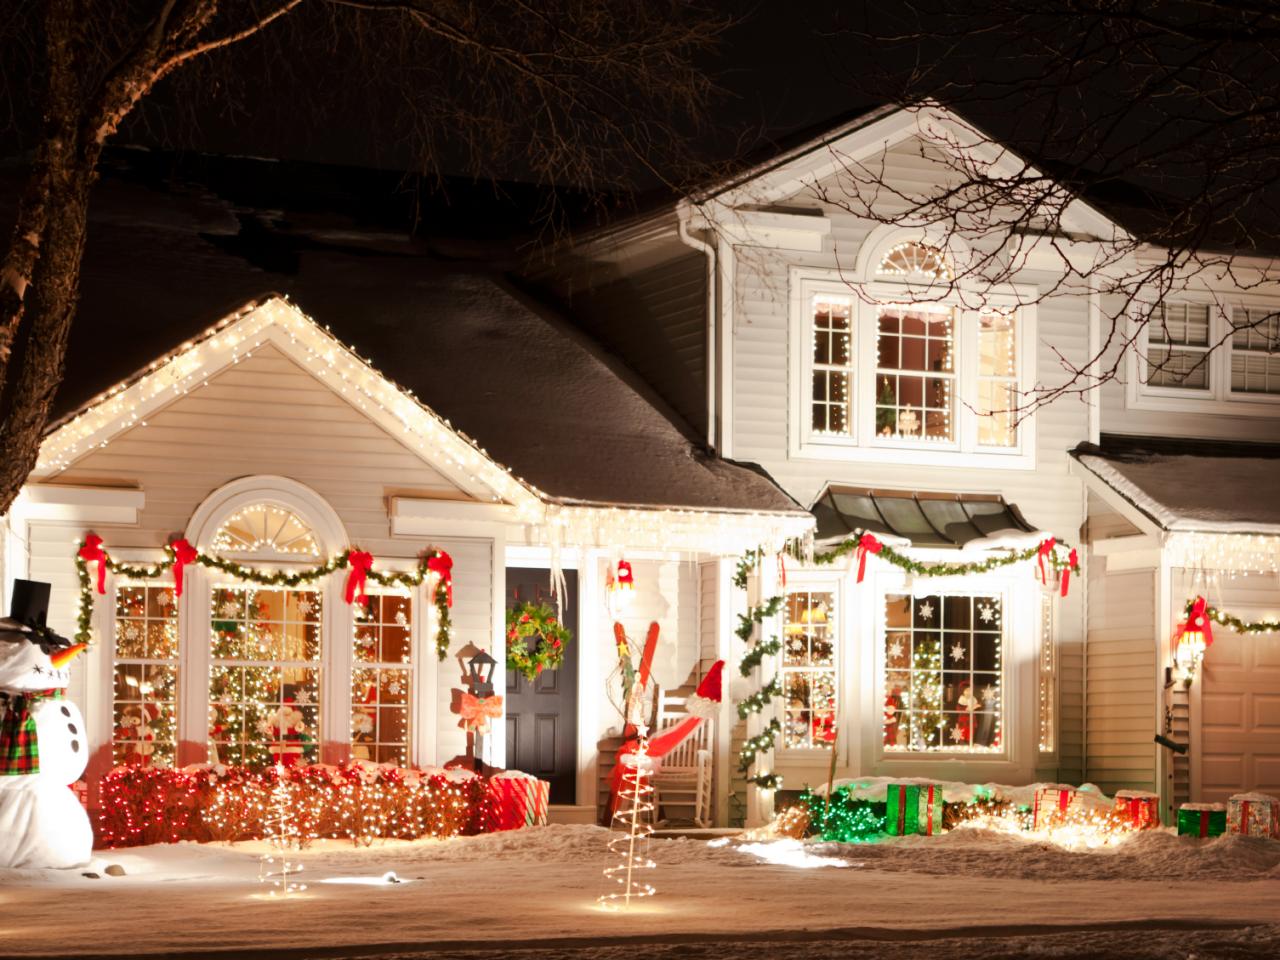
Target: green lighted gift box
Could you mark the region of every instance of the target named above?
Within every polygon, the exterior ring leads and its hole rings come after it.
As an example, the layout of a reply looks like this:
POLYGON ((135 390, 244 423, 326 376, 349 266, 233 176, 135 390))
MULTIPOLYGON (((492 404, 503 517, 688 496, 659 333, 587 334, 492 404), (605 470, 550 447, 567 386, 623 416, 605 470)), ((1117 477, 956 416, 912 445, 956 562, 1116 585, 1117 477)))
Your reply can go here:
POLYGON ((1184 804, 1179 808, 1177 818, 1178 834, 1184 836, 1207 837, 1215 837, 1224 834, 1227 826, 1227 815, 1223 804, 1184 804))
POLYGON ((895 835, 923 834, 934 835, 941 833, 943 825, 944 802, 941 787, 934 784, 890 784, 887 789, 887 798, 885 818, 885 829, 887 833, 895 835))

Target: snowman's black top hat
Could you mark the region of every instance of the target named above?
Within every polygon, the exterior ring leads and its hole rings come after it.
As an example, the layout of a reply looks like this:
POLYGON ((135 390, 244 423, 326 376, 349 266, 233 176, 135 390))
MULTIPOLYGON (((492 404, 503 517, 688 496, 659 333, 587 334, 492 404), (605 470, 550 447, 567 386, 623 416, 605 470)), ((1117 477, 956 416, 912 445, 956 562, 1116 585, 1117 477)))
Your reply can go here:
POLYGON ((25 639, 41 647, 46 654, 72 645, 72 641, 58 634, 47 626, 47 617, 51 587, 47 582, 15 579, 12 594, 10 617, 0 619, 0 639, 14 640, 25 639))

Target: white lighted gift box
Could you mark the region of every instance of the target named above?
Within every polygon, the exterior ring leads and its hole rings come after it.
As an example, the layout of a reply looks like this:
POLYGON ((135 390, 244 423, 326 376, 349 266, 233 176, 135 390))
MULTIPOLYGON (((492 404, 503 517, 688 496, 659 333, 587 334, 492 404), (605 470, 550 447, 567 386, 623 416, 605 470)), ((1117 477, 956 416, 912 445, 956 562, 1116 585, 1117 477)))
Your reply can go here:
POLYGON ((1227 810, 1227 827, 1229 833, 1250 836, 1280 839, 1280 799, 1272 795, 1253 792, 1234 795, 1229 800, 1227 810))

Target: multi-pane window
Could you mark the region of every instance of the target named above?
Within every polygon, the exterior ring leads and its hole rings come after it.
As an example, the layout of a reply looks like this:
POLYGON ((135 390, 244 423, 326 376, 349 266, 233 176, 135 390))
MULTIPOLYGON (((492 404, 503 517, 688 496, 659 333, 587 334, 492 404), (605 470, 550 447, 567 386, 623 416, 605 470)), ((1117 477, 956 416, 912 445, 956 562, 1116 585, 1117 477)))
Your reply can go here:
POLYGON ((989 312, 980 315, 978 333, 978 388, 976 409, 979 415, 978 426, 978 445, 985 447, 1011 447, 1016 445, 1016 411, 1018 406, 1017 333, 1015 316, 1007 313, 989 312))
POLYGON ((956 322, 954 308, 885 306, 878 309, 875 420, 876 434, 887 438, 950 442, 954 440, 956 322))
POLYGON ((1151 386, 1208 391, 1211 387, 1209 354, 1211 339, 1210 309, 1209 304, 1167 301, 1158 305, 1152 314, 1147 327, 1146 383, 1151 386))
POLYGON ((318 590, 235 586, 218 586, 210 591, 210 676, 209 737, 211 757, 223 762, 264 766, 278 762, 290 766, 318 760, 321 677, 322 597, 318 590))
POLYGON ((1039 752, 1050 753, 1055 749, 1056 668, 1053 629, 1053 596, 1046 592, 1041 594, 1041 604, 1039 632, 1038 695, 1038 708, 1039 752))
POLYGON ((358 606, 354 629, 354 664, 352 680, 351 752, 353 757, 378 762, 407 763, 409 744, 409 713, 411 698, 411 643, 412 599, 408 595, 370 594, 365 605, 358 606))
POLYGON ((852 304, 848 298, 820 296, 813 300, 812 428, 816 434, 851 435, 853 431, 855 370, 854 363, 852 304))
POLYGON ((886 751, 921 752, 933 751, 990 752, 1001 749, 1002 651, 1001 599, 997 596, 977 596, 890 594, 885 597, 885 651, 883 744, 886 751))
POLYGON ((787 593, 782 658, 782 683, 785 706, 784 745, 788 748, 830 748, 836 737, 836 683, 835 660, 836 615, 833 592, 798 590, 787 593))
POLYGON ((172 585, 157 584, 145 586, 122 585, 116 588, 112 751, 115 764, 170 765, 174 764, 176 741, 176 700, 179 648, 176 599, 172 585))
POLYGON ((1232 312, 1231 359, 1230 385, 1232 393, 1280 394, 1280 314, 1274 310, 1238 308, 1232 312))

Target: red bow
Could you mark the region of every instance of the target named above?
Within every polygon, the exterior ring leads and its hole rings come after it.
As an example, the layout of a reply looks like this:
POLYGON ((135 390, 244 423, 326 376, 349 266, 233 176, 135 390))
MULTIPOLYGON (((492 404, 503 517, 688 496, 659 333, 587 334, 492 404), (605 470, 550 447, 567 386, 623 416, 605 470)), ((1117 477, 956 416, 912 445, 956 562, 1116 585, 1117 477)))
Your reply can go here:
POLYGON ((173 572, 176 595, 180 597, 183 593, 184 579, 184 566, 193 562, 197 559, 198 553, 185 537, 175 541, 170 545, 174 556, 173 572))
POLYGON ((1038 575, 1041 582, 1047 585, 1047 581, 1046 558, 1052 563, 1053 552, 1056 545, 1056 541, 1053 537, 1049 537, 1040 543, 1038 550, 1038 575))
POLYGON ((879 554, 883 548, 883 544, 871 533, 864 533, 860 538, 856 552, 858 560, 857 583, 863 582, 865 571, 866 559, 868 554, 879 554))
POLYGON ((1076 549, 1072 548, 1069 553, 1067 565, 1062 571, 1061 584, 1061 597, 1068 597, 1069 580, 1072 571, 1078 571, 1078 554, 1076 549))
POLYGON ((785 558, 785 552, 779 552, 777 556, 778 562, 778 574, 781 588, 785 589, 787 581, 785 558))
POLYGON ((451 556, 441 549, 428 559, 427 564, 428 571, 439 575, 441 581, 446 587, 447 604, 450 608, 453 604, 452 583, 452 570, 453 562, 451 556))
POLYGON ((468 692, 463 691, 460 712, 466 728, 482 734, 488 731, 490 719, 498 719, 502 716, 503 708, 503 696, 477 697, 468 692))
POLYGON ((370 553, 356 550, 351 550, 348 555, 348 565, 350 569, 345 588, 345 602, 351 604, 358 598, 363 605, 367 600, 365 586, 368 573, 372 566, 373 559, 370 553))
POLYGON ((103 539, 95 534, 90 534, 85 537, 84 543, 77 556, 87 562, 97 561, 97 592, 105 595, 105 579, 107 556, 102 547, 103 539))

